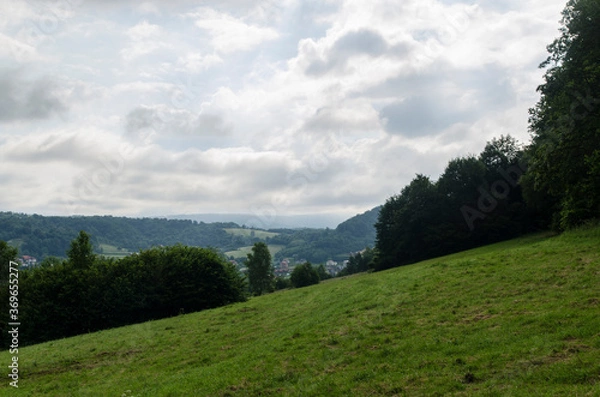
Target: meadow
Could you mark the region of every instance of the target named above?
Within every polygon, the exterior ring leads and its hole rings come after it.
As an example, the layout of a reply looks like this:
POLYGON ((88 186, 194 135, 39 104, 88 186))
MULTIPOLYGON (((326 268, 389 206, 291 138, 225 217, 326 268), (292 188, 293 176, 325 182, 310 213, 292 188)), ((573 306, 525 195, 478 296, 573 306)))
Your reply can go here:
MULTIPOLYGON (((595 226, 555 235, 542 233, 381 272, 361 274, 327 281, 315 286, 278 292, 221 308, 54 341, 19 349, 19 390, 10 387, 6 374, 0 388, 0 395, 19 396, 443 396, 600 396, 600 228, 595 226)), ((0 361, 6 372, 12 355, 2 351, 0 361)))
MULTIPOLYGON (((252 253, 253 246, 245 246, 239 248, 236 250, 228 251, 224 253, 227 258, 232 257, 238 259, 245 259, 249 253, 252 253)), ((280 245, 276 245, 270 244, 267 246, 272 257, 278 252, 282 250, 286 246, 280 245)))

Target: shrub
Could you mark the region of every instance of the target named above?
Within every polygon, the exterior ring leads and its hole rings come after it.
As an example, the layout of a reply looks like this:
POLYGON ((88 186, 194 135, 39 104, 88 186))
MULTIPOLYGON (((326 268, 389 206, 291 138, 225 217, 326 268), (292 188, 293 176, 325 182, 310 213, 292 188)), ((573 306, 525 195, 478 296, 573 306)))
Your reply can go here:
POLYGON ((291 275, 291 282, 293 287, 298 288, 320 283, 319 282, 320 280, 316 269, 308 262, 303 264, 295 267, 291 275))

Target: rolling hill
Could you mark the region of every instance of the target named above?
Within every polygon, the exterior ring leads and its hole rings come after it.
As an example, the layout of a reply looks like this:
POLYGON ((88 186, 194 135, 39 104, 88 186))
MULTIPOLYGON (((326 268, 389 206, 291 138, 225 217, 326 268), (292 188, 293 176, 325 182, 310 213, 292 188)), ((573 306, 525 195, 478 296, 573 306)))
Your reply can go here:
POLYGON ((265 241, 277 251, 278 258, 289 257, 310 260, 316 263, 321 263, 333 258, 342 260, 348 258, 350 252, 361 250, 368 245, 373 246, 375 239, 375 230, 373 226, 380 209, 376 208, 363 214, 357 215, 343 222, 335 229, 252 229, 230 222, 219 222, 209 223, 188 219, 144 218, 133 218, 106 216, 74 216, 68 217, 32 215, 4 212, 0 212, 0 239, 18 248, 20 255, 29 255, 41 260, 48 256, 64 257, 72 239, 82 230, 90 234, 97 253, 115 257, 121 257, 129 253, 161 245, 167 246, 179 243, 190 246, 218 248, 223 253, 232 253, 236 259, 245 258, 245 253, 255 242, 265 241))
MULTIPOLYGON (((359 395, 382 396, 534 396, 597 396, 600 383, 600 289, 600 227, 588 227, 558 235, 538 234, 385 271, 336 279, 310 287, 270 294, 227 307, 30 346, 19 350, 19 391, 16 395, 6 379, 0 386, 0 395, 155 396, 340 396, 359 395)), ((10 363, 9 352, 1 352, 0 362, 10 363)))

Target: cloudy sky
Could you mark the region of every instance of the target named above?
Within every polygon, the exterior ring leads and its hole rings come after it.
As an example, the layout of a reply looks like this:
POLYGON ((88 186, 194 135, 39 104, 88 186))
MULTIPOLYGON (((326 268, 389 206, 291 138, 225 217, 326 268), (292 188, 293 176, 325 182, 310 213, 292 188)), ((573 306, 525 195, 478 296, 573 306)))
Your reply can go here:
POLYGON ((332 214, 344 217, 367 211, 398 192, 419 172, 436 179, 452 157, 479 153, 489 139, 508 133, 526 143, 528 108, 535 104, 543 72, 536 67, 545 59, 546 47, 558 34, 560 14, 567 0, 485 0, 464 2, 451 0, 300 1, 184 0, 157 1, 79 0, 1 1, 0 31, 0 210, 50 215, 101 214, 147 216, 194 213, 249 213, 265 219, 294 214, 332 214))

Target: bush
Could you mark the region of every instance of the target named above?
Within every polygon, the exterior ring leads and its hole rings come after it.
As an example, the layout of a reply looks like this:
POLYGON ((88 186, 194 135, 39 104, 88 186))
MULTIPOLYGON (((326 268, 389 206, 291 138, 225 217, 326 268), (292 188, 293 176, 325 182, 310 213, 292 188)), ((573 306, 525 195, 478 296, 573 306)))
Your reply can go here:
MULTIPOLYGON (((23 329, 22 340, 27 344, 36 343, 156 319, 213 308, 245 300, 245 281, 234 267, 212 250, 208 249, 177 245, 169 247, 153 248, 119 260, 96 257, 85 262, 85 266, 76 266, 69 260, 29 270, 23 270, 19 286, 19 302, 22 321, 29 326, 23 329)), ((3 288, 0 297, 7 303, 7 288, 3 288)), ((7 338, 0 337, 1 348, 6 348, 7 338)))
POLYGON ((277 277, 275 280, 275 289, 277 290, 281 290, 289 288, 292 286, 291 283, 290 279, 281 277, 277 277))
POLYGON ((320 280, 316 269, 308 262, 307 262, 302 265, 296 266, 293 271, 291 275, 291 282, 293 287, 298 288, 320 283, 319 282, 320 280))

